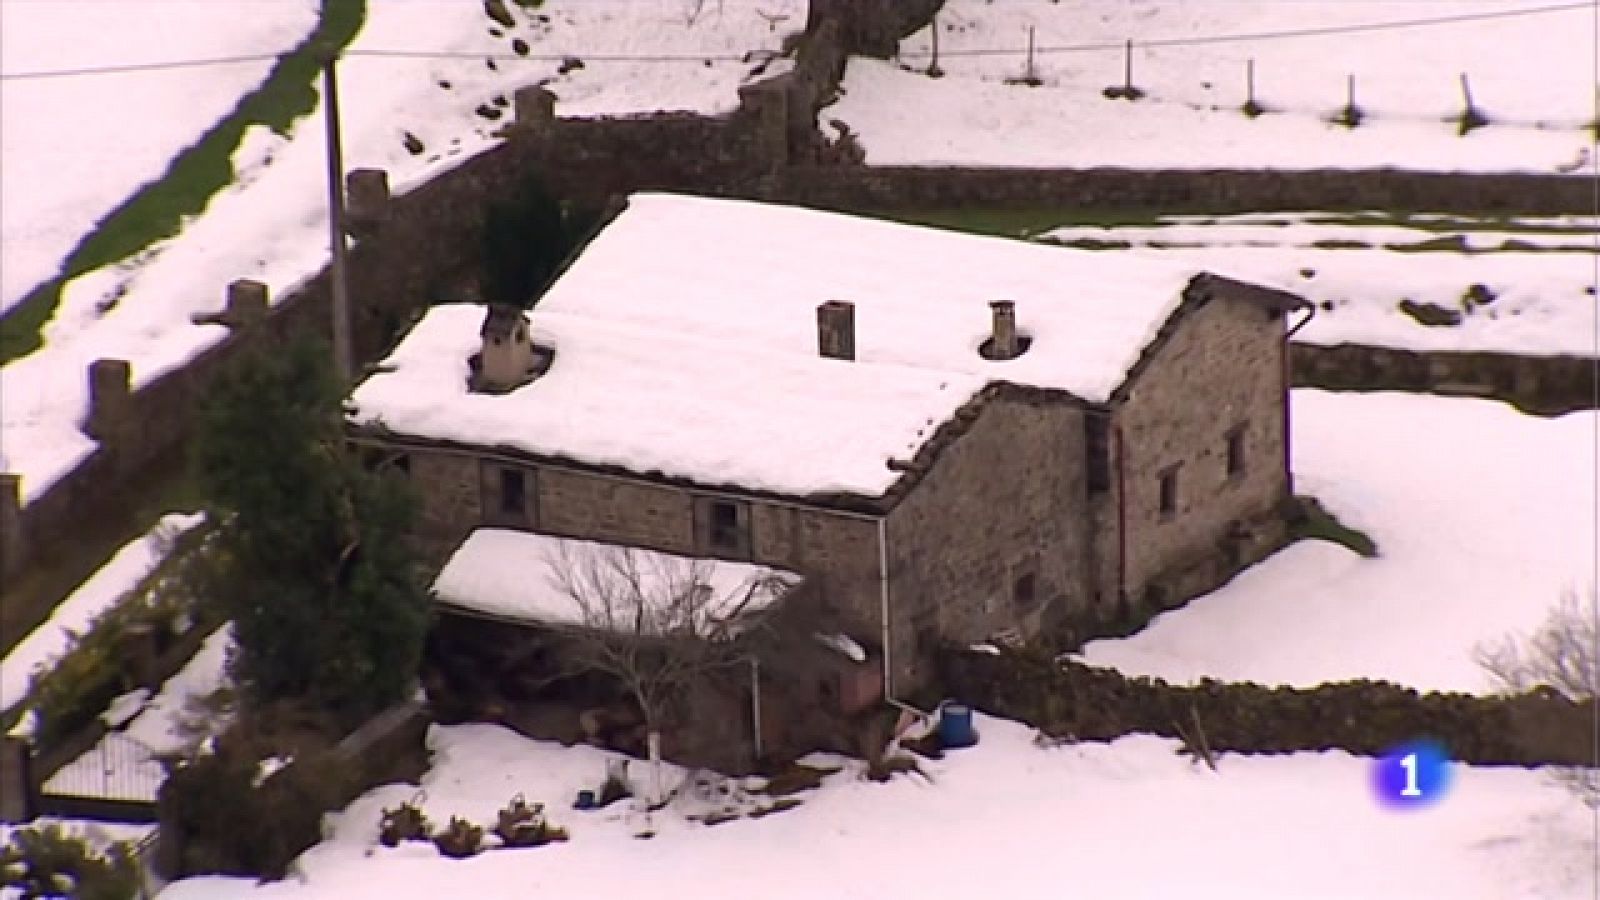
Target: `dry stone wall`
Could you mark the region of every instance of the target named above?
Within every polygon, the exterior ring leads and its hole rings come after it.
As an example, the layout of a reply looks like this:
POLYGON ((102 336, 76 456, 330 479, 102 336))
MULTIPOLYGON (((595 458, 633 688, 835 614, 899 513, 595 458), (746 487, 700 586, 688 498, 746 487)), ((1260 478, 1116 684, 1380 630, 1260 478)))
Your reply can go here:
POLYGON ((1028 722, 1051 736, 1105 742, 1136 732, 1179 738, 1192 731, 1196 718, 1208 744, 1216 752, 1272 754, 1340 749, 1357 755, 1377 756, 1406 741, 1426 737, 1441 741, 1455 760, 1482 765, 1593 765, 1593 704, 1576 704, 1558 696, 1484 697, 1455 693, 1422 693, 1386 682, 1361 680, 1300 689, 1206 680, 1187 688, 1156 679, 1126 677, 1112 670, 1052 661, 1048 652, 1025 650, 995 656, 966 652, 946 654, 942 673, 948 694, 994 715, 1028 722))

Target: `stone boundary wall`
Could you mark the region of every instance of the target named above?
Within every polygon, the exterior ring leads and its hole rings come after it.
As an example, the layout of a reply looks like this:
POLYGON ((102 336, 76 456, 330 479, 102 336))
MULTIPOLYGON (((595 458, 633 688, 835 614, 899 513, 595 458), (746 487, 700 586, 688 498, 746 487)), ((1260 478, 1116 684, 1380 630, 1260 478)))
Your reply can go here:
POLYGON ((1472 214, 1595 215, 1592 177, 1516 173, 1419 172, 1389 169, 1345 170, 1140 170, 1117 168, 1063 169, 942 167, 876 167, 864 166, 796 166, 785 171, 772 199, 836 210, 915 210, 963 208, 1205 211, 1220 214, 1252 212, 1323 210, 1336 211, 1401 210, 1472 214))
MULTIPOLYGON (((271 838, 268 870, 249 873, 268 880, 282 878, 295 858, 323 839, 321 821, 323 814, 343 809, 363 793, 383 783, 417 783, 426 770, 426 734, 434 719, 426 705, 413 700, 398 704, 370 718, 325 753, 312 755, 313 763, 303 764, 299 757, 274 772, 259 785, 253 810, 229 810, 220 815, 232 815, 235 832, 271 838), (260 821, 261 810, 296 808, 294 821, 260 821), (337 791, 307 790, 311 784, 337 784, 337 791)), ((161 880, 235 871, 226 865, 214 866, 231 860, 240 835, 220 833, 226 829, 188 832, 172 821, 167 783, 157 807, 160 827, 152 856, 154 872, 161 880)))
POLYGON ((1555 416, 1579 410, 1600 408, 1600 359, 1571 356, 1524 356, 1479 352, 1420 352, 1352 344, 1328 346, 1298 343, 1291 344, 1291 375, 1293 386, 1343 391, 1369 391, 1390 390, 1500 399, 1532 414, 1555 416))
POLYGON ((1183 739, 1197 717, 1206 742, 1215 753, 1276 754, 1341 749, 1356 755, 1377 756, 1406 741, 1427 737, 1442 741, 1453 759, 1477 765, 1594 765, 1594 703, 1576 704, 1558 696, 1482 697, 1456 693, 1422 693, 1386 682, 1359 680, 1303 689, 1205 680, 1192 687, 1173 686, 1159 679, 1126 677, 1115 671, 1071 662, 1056 663, 1043 650, 1025 649, 994 655, 952 650, 943 660, 942 673, 948 695, 995 715, 1031 723, 1049 736, 1103 742, 1138 732, 1183 739))

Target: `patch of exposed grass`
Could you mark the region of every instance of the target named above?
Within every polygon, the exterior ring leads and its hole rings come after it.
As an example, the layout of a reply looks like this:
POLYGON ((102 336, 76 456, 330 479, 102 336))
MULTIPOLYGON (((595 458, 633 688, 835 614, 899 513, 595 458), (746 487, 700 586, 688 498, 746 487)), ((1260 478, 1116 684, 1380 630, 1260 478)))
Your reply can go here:
POLYGON ((1296 512, 1290 518, 1290 537, 1292 541, 1307 540, 1322 540, 1338 544, 1366 559, 1378 557, 1378 549, 1374 540, 1365 533, 1342 523, 1314 497, 1297 497, 1296 512))
MULTIPOLYGON (((1174 209, 1079 210, 1055 208, 1014 209, 992 208, 951 208, 953 209, 869 210, 860 213, 870 217, 971 233, 1020 238, 1031 238, 1062 227, 1152 227, 1167 224, 1166 217, 1184 214, 1174 209)), ((1209 224, 1217 220, 1201 220, 1190 224, 1209 224)))
POLYGON ((174 158, 161 178, 146 184, 104 218, 74 247, 57 275, 34 289, 0 320, 0 366, 41 347, 43 328, 59 304, 64 284, 88 272, 126 260, 158 242, 178 235, 185 218, 203 213, 211 198, 235 180, 232 157, 250 126, 262 125, 285 137, 296 121, 316 110, 318 97, 315 85, 325 55, 345 47, 359 31, 365 19, 366 0, 323 0, 318 25, 301 44, 279 57, 265 80, 197 141, 174 158))

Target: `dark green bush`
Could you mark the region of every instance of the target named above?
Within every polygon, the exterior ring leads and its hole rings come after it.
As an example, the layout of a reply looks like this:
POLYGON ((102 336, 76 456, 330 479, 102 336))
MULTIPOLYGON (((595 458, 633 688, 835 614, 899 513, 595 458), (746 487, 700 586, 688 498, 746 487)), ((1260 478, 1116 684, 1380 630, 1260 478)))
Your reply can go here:
POLYGON ((213 873, 275 879, 284 877, 295 858, 322 838, 322 815, 345 806, 361 789, 359 766, 327 749, 306 749, 269 779, 261 779, 261 761, 278 751, 269 738, 232 734, 218 740, 216 752, 176 769, 159 791, 158 811, 163 838, 162 873, 171 878, 213 873))
POLYGON ((59 825, 22 828, 12 833, 6 846, 0 850, 0 887, 18 890, 24 898, 68 896, 82 900, 133 900, 140 891, 139 867, 130 847, 123 843, 114 844, 103 854, 95 851, 84 839, 67 834, 59 825))

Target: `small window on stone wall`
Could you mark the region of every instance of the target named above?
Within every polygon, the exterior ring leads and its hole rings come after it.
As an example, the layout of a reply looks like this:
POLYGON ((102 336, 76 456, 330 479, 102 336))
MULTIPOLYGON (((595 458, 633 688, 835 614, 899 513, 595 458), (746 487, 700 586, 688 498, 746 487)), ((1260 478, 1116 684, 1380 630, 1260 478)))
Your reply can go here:
POLYGON ((1092 494, 1108 491, 1110 486, 1109 427, 1107 417, 1088 412, 1085 417, 1086 478, 1088 490, 1092 494))
POLYGON ((1178 504, 1178 482, 1179 466, 1174 466, 1162 472, 1159 482, 1159 513, 1164 518, 1172 516, 1176 513, 1178 504))
POLYGON ((749 556, 751 549, 749 511, 747 505, 733 500, 709 498, 698 498, 695 507, 696 527, 703 552, 728 557, 744 558, 749 556))
POLYGON ((1232 429, 1226 437, 1226 472, 1229 478, 1236 478, 1242 476, 1246 470, 1246 429, 1244 425, 1239 425, 1232 429))
POLYGON ((711 503, 711 519, 709 525, 709 536, 712 544, 720 549, 732 550, 739 546, 739 519, 737 507, 733 503, 721 501, 711 503))
POLYGON ((1029 571, 1017 577, 1013 585, 1013 607, 1016 612, 1025 612, 1032 609, 1036 601, 1037 592, 1036 575, 1029 571))
POLYGON ((502 515, 517 518, 525 517, 526 503, 526 480, 523 471, 507 468, 501 468, 499 476, 500 482, 499 489, 499 511, 502 515))

